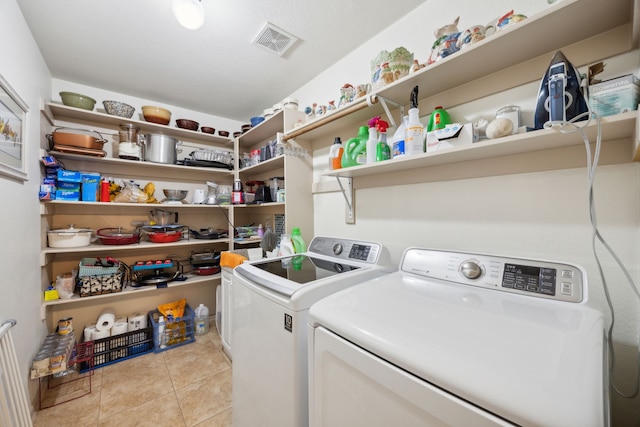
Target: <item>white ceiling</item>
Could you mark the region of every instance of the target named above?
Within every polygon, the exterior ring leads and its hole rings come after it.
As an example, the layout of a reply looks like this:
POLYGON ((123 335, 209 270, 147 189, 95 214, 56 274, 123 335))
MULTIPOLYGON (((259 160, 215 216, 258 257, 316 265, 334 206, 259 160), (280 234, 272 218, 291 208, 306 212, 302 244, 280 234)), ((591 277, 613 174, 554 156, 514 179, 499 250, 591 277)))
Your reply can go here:
POLYGON ((426 0, 266 0, 202 0, 206 15, 204 26, 194 32, 181 27, 173 17, 170 0, 16 0, 54 78, 165 103, 209 114, 240 120, 259 114, 266 107, 278 102, 376 34, 414 9, 426 0), (282 57, 250 44, 267 21, 299 39, 282 57))

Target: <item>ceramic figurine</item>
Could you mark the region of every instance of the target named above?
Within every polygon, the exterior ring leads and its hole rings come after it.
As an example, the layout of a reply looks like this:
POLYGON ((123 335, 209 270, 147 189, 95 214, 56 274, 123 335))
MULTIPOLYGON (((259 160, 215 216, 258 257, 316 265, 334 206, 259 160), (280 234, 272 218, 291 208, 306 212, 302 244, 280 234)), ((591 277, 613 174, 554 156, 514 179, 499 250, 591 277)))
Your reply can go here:
POLYGON ((391 69, 388 62, 386 62, 382 64, 381 75, 381 79, 384 85, 386 85, 392 83, 395 79, 394 74, 391 69))
POLYGON ((355 96, 355 89, 353 85, 346 83, 340 90, 341 95, 339 102, 338 107, 340 107, 352 102, 355 96))
POLYGON ((497 25, 497 30, 503 29, 512 24, 514 24, 523 20, 526 19, 526 16, 521 14, 514 14, 514 10, 512 10, 506 14, 498 20, 497 25))
POLYGON ((304 112, 307 118, 307 120, 311 120, 315 118, 315 112, 317 104, 315 103, 311 106, 307 106, 304 110, 304 112))
POLYGON ((318 105, 315 109, 315 116, 317 117, 322 115, 326 113, 327 107, 323 105, 318 105))
POLYGON ((418 60, 416 59, 414 59, 413 63, 410 69, 410 74, 414 73, 419 70, 425 67, 425 64, 420 64, 418 60))
POLYGON ((414 55, 403 47, 399 47, 390 52, 385 50, 381 51, 371 63, 371 72, 372 78, 371 80, 373 89, 377 89, 382 87, 409 74, 414 55), (383 78, 382 73, 389 71, 384 69, 385 63, 391 73, 383 78))
POLYGON ((482 25, 475 25, 462 32, 457 41, 458 48, 461 49, 467 46, 475 43, 484 39, 487 35, 486 27, 482 25))
POLYGON ((334 100, 330 100, 332 101, 328 101, 328 103, 327 108, 326 106, 327 111, 331 111, 336 109, 335 102, 334 100))
POLYGON ((428 60, 428 64, 431 64, 456 52, 459 50, 457 42, 460 35, 457 25, 459 20, 459 16, 452 23, 439 28, 434 33, 436 40, 432 47, 431 53, 428 60))
POLYGON ((365 96, 369 93, 370 93, 372 89, 372 85, 368 83, 363 83, 365 84, 358 84, 356 87, 356 98, 359 98, 365 96))

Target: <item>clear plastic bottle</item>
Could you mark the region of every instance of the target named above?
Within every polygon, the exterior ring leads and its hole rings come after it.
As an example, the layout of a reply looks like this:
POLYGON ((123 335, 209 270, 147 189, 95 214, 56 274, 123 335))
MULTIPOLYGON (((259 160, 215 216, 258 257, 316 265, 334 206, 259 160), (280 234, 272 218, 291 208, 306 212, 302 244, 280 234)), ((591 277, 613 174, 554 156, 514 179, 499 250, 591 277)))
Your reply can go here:
POLYGON ((166 332, 166 324, 164 316, 160 315, 158 321, 158 335, 159 347, 163 349, 167 347, 166 332))
POLYGON ((295 253, 301 253, 306 252, 306 245, 301 235, 301 233, 300 228, 293 228, 292 230, 291 237, 291 241, 293 245, 295 253))
POLYGON ((209 311, 208 307, 201 303, 195 310, 195 335, 203 335, 209 333, 209 311))

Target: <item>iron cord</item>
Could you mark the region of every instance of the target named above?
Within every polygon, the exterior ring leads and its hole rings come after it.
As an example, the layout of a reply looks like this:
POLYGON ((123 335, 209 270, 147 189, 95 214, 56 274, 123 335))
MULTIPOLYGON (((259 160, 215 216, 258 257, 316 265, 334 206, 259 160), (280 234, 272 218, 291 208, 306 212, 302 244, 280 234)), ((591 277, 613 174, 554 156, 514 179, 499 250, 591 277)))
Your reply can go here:
MULTIPOLYGON (((624 393, 614 382, 613 375, 615 368, 615 354, 613 342, 613 333, 615 322, 615 313, 606 277, 597 250, 598 241, 613 258, 623 273, 628 284, 640 302, 640 292, 628 270, 613 249, 606 241, 598 229, 596 212, 595 199, 593 188, 602 143, 601 138, 601 120, 592 110, 587 102, 589 111, 560 124, 549 126, 545 122, 545 128, 552 127, 563 133, 572 133, 576 132, 580 134, 585 145, 587 161, 588 185, 588 200, 589 216, 592 227, 592 249, 598 269, 599 274, 603 284, 603 288, 611 317, 611 321, 606 334, 607 346, 609 350, 609 380, 612 390, 623 398, 633 399, 640 393, 640 348, 636 356, 636 380, 632 392, 624 393), (594 153, 592 154, 588 136, 584 132, 584 128, 595 118, 597 125, 597 133, 594 153), (587 114, 589 119, 579 126, 574 123, 582 118, 587 114)), ((640 334, 637 343, 640 347, 640 334)))

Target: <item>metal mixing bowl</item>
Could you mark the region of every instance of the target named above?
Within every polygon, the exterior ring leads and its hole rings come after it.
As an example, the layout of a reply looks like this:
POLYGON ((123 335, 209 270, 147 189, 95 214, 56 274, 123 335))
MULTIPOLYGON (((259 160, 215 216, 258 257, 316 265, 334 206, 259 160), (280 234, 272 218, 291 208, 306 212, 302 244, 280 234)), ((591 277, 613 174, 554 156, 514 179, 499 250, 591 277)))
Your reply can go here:
POLYGON ((186 198, 187 194, 188 194, 188 190, 163 189, 163 192, 166 198, 171 201, 180 201, 186 198))

